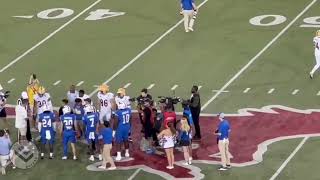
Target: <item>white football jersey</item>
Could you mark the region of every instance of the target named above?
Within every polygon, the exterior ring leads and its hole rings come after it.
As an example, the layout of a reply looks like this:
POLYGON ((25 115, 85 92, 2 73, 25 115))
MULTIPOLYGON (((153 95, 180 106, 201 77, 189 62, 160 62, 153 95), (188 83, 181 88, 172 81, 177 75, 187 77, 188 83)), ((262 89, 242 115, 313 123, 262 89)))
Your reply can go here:
POLYGON ((100 92, 98 92, 97 96, 100 102, 100 109, 101 111, 106 110, 111 110, 112 106, 112 101, 114 98, 114 94, 109 92, 109 93, 104 94, 100 92))
POLYGON ((313 41, 315 49, 316 52, 320 52, 320 37, 314 37, 313 41))
POLYGON ((130 108, 131 110, 131 103, 129 99, 131 98, 129 96, 125 96, 121 98, 122 97, 116 96, 115 101, 117 105, 120 104, 125 104, 127 108, 130 108))
POLYGON ((45 108, 45 104, 52 112, 53 110, 53 108, 50 95, 49 93, 45 93, 45 94, 42 95, 44 96, 39 96, 37 93, 34 97, 35 102, 36 100, 38 110, 38 114, 41 114, 43 111, 44 106, 45 108))
MULTIPOLYGON (((83 100, 90 98, 87 94, 84 94, 81 98, 79 95, 76 97, 82 100, 82 105, 85 105, 85 101, 83 100)), ((91 104, 92 106, 92 101, 91 104)))

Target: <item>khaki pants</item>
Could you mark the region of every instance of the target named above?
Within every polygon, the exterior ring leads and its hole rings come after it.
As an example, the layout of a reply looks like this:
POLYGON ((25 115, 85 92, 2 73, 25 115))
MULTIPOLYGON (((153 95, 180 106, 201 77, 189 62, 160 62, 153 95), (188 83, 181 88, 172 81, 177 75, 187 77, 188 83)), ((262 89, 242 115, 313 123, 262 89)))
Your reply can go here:
POLYGON ((221 162, 223 167, 226 167, 226 165, 230 165, 230 160, 229 145, 229 140, 227 139, 223 140, 219 140, 218 146, 221 156, 221 162))
POLYGON ((193 28, 194 22, 193 15, 194 11, 192 10, 183 10, 184 20, 184 25, 185 31, 189 31, 189 28, 193 28))
POLYGON ((111 167, 115 167, 114 161, 113 160, 111 156, 111 154, 112 144, 104 144, 103 149, 103 159, 102 166, 104 166, 105 167, 107 163, 110 163, 111 165, 111 167))

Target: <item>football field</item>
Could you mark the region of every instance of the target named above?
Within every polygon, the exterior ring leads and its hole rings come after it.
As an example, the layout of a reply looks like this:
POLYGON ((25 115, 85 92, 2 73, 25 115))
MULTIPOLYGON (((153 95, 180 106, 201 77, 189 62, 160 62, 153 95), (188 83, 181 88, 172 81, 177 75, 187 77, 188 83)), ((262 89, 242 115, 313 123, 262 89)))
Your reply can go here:
MULTIPOLYGON (((12 92, 8 104, 15 104, 21 92, 25 90, 31 73, 35 73, 52 97, 54 106, 60 106, 61 99, 65 97, 70 85, 74 84, 79 89, 84 89, 89 96, 96 97, 97 86, 106 82, 110 87, 112 92, 121 87, 126 87, 127 94, 132 97, 138 96, 142 88, 148 88, 154 97, 175 95, 185 99, 189 98, 192 85, 199 85, 203 115, 225 112, 235 124, 245 116, 250 123, 250 111, 254 112, 252 116, 263 119, 266 124, 240 124, 234 127, 249 129, 239 131, 239 136, 232 135, 232 142, 241 145, 241 140, 250 143, 248 138, 242 139, 238 137, 247 134, 256 139, 258 144, 248 144, 255 153, 258 145, 271 140, 266 151, 262 153, 263 160, 246 166, 246 161, 253 161, 256 159, 246 159, 237 145, 230 147, 234 157, 234 168, 227 172, 217 172, 217 160, 198 159, 189 170, 197 174, 182 176, 169 172, 161 172, 161 168, 154 171, 148 167, 138 166, 124 170, 101 172, 86 170, 90 164, 85 153, 85 146, 81 145, 81 158, 78 162, 68 161, 62 162, 59 157, 54 160, 39 161, 36 166, 28 170, 9 171, 7 177, 0 176, 0 179, 67 179, 92 180, 105 178, 116 179, 176 179, 174 178, 249 180, 279 179, 284 180, 319 179, 320 173, 313 170, 320 160, 318 148, 320 127, 316 120, 320 120, 320 85, 320 74, 315 74, 314 79, 309 79, 309 72, 314 65, 314 48, 312 42, 316 30, 320 29, 320 2, 316 0, 223 0, 195 0, 200 7, 195 24, 194 32, 184 33, 182 18, 179 14, 180 6, 178 1, 166 0, 66 0, 62 1, 44 0, 3 0, 0 10, 0 83, 3 88, 12 92), (268 134, 268 128, 272 132, 276 129, 287 133, 268 134), (258 135, 250 133, 250 129, 256 129, 258 135), (304 119, 300 125, 292 121, 304 119), (282 122, 280 126, 274 118, 282 122), (257 138, 264 132, 262 139, 257 138), (309 120, 315 123, 313 128, 309 120), (288 127, 296 128, 296 132, 288 127), (257 131, 263 126, 264 130, 257 131)), ((201 139, 210 142, 215 146, 214 139, 201 139)), ((55 147, 60 155, 62 150, 60 145, 55 147)), ((214 127, 204 133, 214 132, 214 127)))

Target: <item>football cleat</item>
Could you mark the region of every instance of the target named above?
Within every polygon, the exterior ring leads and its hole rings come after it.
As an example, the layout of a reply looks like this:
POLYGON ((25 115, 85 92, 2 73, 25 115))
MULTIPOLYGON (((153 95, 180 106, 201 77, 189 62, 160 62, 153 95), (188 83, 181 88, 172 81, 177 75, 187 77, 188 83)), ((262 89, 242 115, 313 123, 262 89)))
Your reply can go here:
POLYGON ((94 161, 94 156, 92 154, 89 158, 90 161, 94 161))
POLYGON ((117 161, 121 161, 122 157, 120 156, 118 156, 114 159, 117 161))

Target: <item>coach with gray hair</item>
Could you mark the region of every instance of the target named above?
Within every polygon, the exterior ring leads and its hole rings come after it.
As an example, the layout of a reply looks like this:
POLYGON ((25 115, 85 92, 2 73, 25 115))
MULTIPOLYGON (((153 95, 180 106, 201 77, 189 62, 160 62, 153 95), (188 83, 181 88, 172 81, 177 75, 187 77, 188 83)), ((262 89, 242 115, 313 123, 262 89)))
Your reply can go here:
POLYGON ((193 139, 196 140, 200 140, 201 138, 201 133, 200 129, 199 118, 201 110, 201 107, 200 96, 198 92, 198 86, 196 86, 194 85, 191 90, 192 95, 191 96, 190 101, 189 99, 189 104, 193 120, 195 128, 195 135, 193 139))

